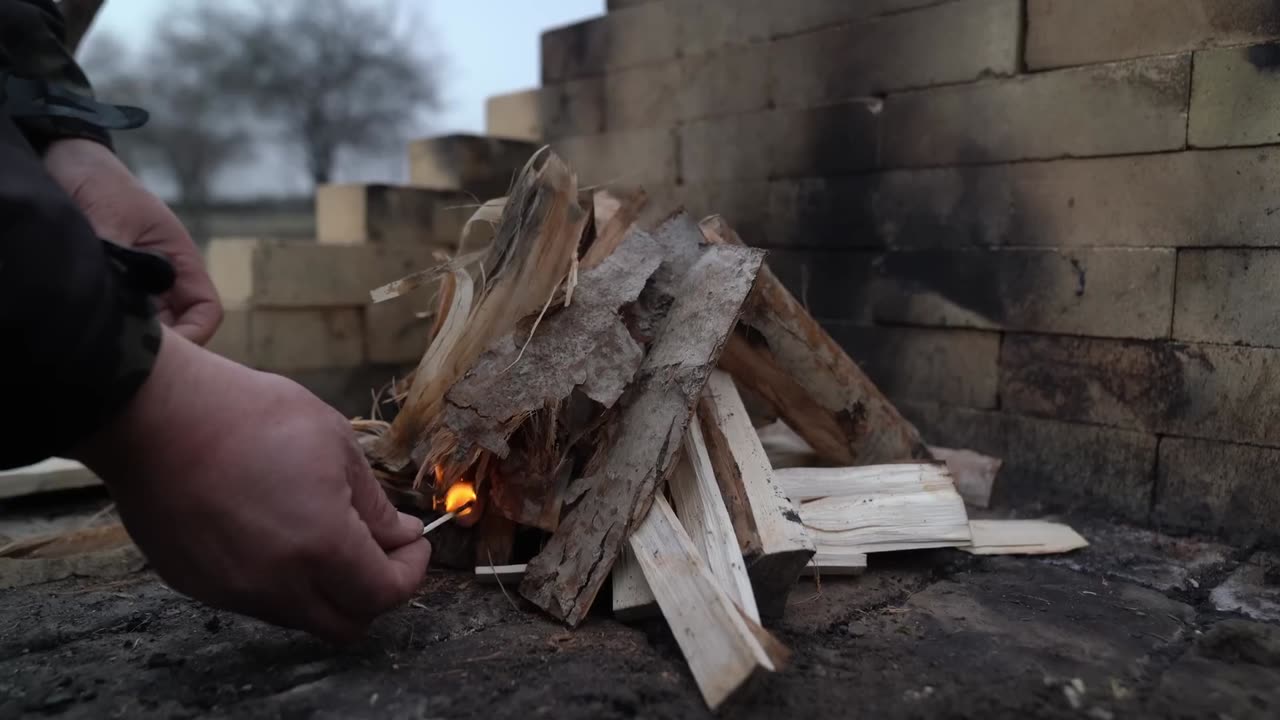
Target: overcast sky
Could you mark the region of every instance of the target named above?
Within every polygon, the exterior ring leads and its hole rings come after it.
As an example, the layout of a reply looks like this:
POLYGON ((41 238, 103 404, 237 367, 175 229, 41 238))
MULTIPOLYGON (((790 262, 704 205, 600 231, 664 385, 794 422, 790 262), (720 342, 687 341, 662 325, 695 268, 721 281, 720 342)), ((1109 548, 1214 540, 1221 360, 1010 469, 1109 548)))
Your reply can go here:
MULTIPOLYGON (((423 27, 424 42, 439 43, 436 54, 445 56, 447 66, 441 74, 447 106, 432 127, 423 128, 422 136, 457 131, 483 133, 485 98, 495 94, 537 86, 539 78, 539 36, 543 30, 604 13, 604 0, 407 0, 423 27)), ((154 23, 171 7, 214 0, 108 0, 94 28, 104 30, 134 46, 143 47, 154 23)), ((362 0, 373 4, 386 0, 362 0)), ((294 185, 299 181, 295 177, 287 184, 294 185)), ((215 0, 220 2, 237 2, 243 0, 215 0)), ((377 178, 392 181, 400 177, 377 178)))

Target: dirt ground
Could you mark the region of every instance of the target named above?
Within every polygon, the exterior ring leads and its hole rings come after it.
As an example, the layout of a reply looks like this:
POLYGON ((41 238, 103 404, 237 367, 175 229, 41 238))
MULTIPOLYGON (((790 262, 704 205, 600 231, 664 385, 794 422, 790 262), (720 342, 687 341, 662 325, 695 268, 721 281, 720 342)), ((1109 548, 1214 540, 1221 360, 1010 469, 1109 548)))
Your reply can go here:
MULTIPOLYGON (((1174 539, 1121 526, 1075 523, 1094 545, 1074 555, 1039 559, 975 558, 951 550, 882 558, 861 578, 801 583, 792 594, 786 617, 771 628, 796 653, 786 671, 760 679, 719 713, 732 718, 1188 718, 1275 718, 1280 714, 1280 605, 1271 556, 1208 543, 1174 539)), ((477 586, 458 574, 434 573, 417 601, 381 621, 361 646, 340 651, 307 637, 208 609, 181 597, 144 572, 117 579, 77 578, 0 591, 0 717, 131 718, 710 718, 670 634, 660 622, 628 627, 600 614, 573 633, 506 598, 498 588, 477 586)))

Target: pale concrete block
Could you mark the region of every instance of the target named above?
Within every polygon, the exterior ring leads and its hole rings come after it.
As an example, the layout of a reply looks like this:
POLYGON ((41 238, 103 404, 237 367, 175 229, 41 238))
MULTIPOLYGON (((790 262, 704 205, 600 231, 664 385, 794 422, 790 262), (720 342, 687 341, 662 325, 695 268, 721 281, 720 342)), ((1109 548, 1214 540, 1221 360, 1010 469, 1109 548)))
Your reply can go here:
POLYGON ((205 347, 212 352, 238 363, 252 365, 250 324, 252 311, 245 308, 231 308, 224 310, 222 323, 205 347))
POLYGON ((363 313, 359 308, 319 310, 254 310, 250 325, 252 363, 254 367, 274 372, 353 367, 365 362, 363 313))
POLYGON ((680 61, 672 61, 612 72, 604 82, 605 127, 611 132, 653 128, 668 128, 675 124, 679 116, 680 107, 677 101, 683 91, 683 81, 680 61))
POLYGON ((541 92, 537 88, 523 91, 495 95, 488 98, 485 105, 486 135, 532 142, 537 142, 545 136, 541 113, 541 92))
POLYGON ((1104 249, 1065 251, 1011 250, 972 250, 895 252, 884 255, 874 291, 874 312, 877 319, 899 324, 966 327, 1147 339, 1168 337, 1173 311, 1175 251, 1159 249, 1104 249))
POLYGON ((1129 58, 1183 52, 1209 47, 1260 42, 1280 35, 1280 7, 1271 0, 1029 0, 1026 62, 1031 69, 1090 64, 1129 58))
POLYGON ((685 120, 762 111, 769 108, 771 92, 770 67, 773 56, 773 47, 765 45, 725 49, 712 53, 683 58, 680 63, 682 70, 681 86, 678 95, 678 118, 685 120))
POLYGON ((1190 77, 1189 56, 1155 58, 1037 74, 966 85, 911 92, 891 96, 885 103, 884 119, 883 165, 892 168, 1166 151, 1186 146, 1187 103, 1190 77))
POLYGON ((433 318, 420 318, 417 313, 436 310, 429 303, 431 298, 429 293, 411 295, 386 302, 365 306, 366 357, 370 362, 389 364, 410 364, 418 362, 425 352, 429 343, 433 318))
POLYGON ((1280 314, 1275 311, 1280 305, 1280 285, 1275 281, 1280 275, 1280 250, 1224 250, 1184 250, 1179 254, 1174 337, 1184 340, 1264 346, 1280 346, 1280 314))
POLYGON ((675 132, 666 128, 650 129, 565 138, 552 143, 552 147, 578 175, 580 185, 610 184, 649 185, 675 184, 677 177, 675 132))
POLYGON ((1002 407, 1015 412, 1064 420, 1137 429, 1155 433, 1280 446, 1280 350, 1214 345, 1122 341, 1091 338, 1007 335, 1002 346, 1000 392, 1002 407))
POLYGON ((480 201, 505 196, 515 178, 540 145, 523 141, 461 134, 412 141, 409 146, 410 177, 412 185, 443 190, 459 190, 478 197, 480 201))
POLYGON ((604 89, 605 77, 594 77, 576 80, 570 80, 552 85, 546 85, 538 92, 539 112, 545 138, 553 141, 562 138, 598 134, 605 131, 604 89))
POLYGON ((609 13, 605 16, 544 32, 541 37, 542 80, 544 84, 553 84, 563 80, 604 74, 608 71, 674 59, 678 56, 681 38, 678 18, 666 2, 651 2, 609 13))
POLYGON ((1020 0, 975 0, 953 3, 832 28, 779 41, 775 46, 771 80, 777 105, 805 107, 890 91, 974 81, 984 77, 1017 74, 1022 23, 1020 0))
POLYGON ((295 307, 357 307, 369 303, 371 290, 437 263, 429 246, 404 244, 351 246, 323 245, 307 242, 242 239, 219 239, 210 243, 207 255, 210 274, 227 308, 295 307))
POLYGON ((935 403, 979 409, 992 409, 998 406, 998 363, 1001 341, 999 333, 964 330, 941 330, 918 328, 865 327, 837 324, 826 327, 832 336, 869 376, 880 390, 893 399, 935 403))
POLYGON ((785 36, 824 27, 860 21, 891 13, 904 11, 936 4, 937 0, 814 0, 790 3, 784 3, 773 0, 751 0, 748 4, 756 11, 768 14, 772 36, 785 36))
POLYGON ((1280 43, 1197 52, 1195 57, 1190 126, 1190 144, 1196 147, 1213 147, 1272 144, 1280 141, 1280 43))
POLYGON ((1018 507, 1032 512, 1086 511, 1144 523, 1148 519, 1153 488, 1158 439, 1150 434, 1031 418, 1002 413, 956 408, 924 403, 899 403, 899 410, 920 429, 929 445, 972 449, 1004 460, 994 488, 994 504, 1018 507))
POLYGON ((399 244, 414 244, 446 249, 456 246, 462 224, 468 214, 462 208, 476 203, 470 196, 462 192, 415 187, 382 185, 343 184, 319 186, 315 201, 318 243, 326 245, 399 244))
POLYGON ((952 248, 965 246, 1152 247, 1274 245, 1280 233, 1280 216, 1271 203, 1258 201, 1258 189, 1280 185, 1280 148, 1257 148, 936 169, 896 171, 850 178, 811 179, 776 182, 771 189, 771 215, 777 220, 777 243, 789 246, 800 244, 820 247, 851 244, 895 248, 952 248))
POLYGON ((879 106, 875 103, 855 102, 801 110, 780 110, 718 118, 690 123, 680 128, 681 171, 684 181, 690 183, 764 180, 779 177, 848 173, 875 168, 880 129, 879 106))
POLYGON ((264 241, 246 238, 214 238, 208 245, 205 251, 206 270, 218 293, 225 310, 239 309, 247 307, 253 298, 255 274, 254 267, 255 259, 264 241))
POLYGON ((1280 465, 1280 450, 1219 442, 1165 437, 1160 444, 1160 456, 1154 518, 1157 522, 1172 529, 1193 530, 1221 535, 1233 540, 1273 542, 1280 537, 1280 483, 1275 482, 1275 468, 1280 465))

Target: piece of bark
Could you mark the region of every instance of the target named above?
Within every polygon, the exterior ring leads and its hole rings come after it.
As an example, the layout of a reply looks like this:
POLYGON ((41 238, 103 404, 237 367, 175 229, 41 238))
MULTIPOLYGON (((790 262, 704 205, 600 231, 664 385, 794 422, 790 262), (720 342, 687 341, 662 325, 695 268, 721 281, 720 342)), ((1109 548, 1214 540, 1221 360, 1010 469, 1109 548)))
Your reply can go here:
POLYGON ((828 486, 837 488, 839 493, 799 503, 799 515, 819 552, 839 549, 848 553, 875 553, 970 545, 971 539, 967 513, 944 465, 905 465, 902 473, 868 472, 866 468, 800 468, 778 471, 778 478, 784 490, 796 498, 812 497, 828 486))
POLYGON ((970 524, 972 544, 958 549, 977 555, 1034 555, 1057 554, 1071 552, 1088 546, 1089 542, 1068 525, 1039 520, 972 520, 970 524))
MULTIPOLYGON (((530 159, 512 187, 511 195, 504 204, 492 244, 482 266, 482 284, 473 302, 458 310, 458 322, 465 324, 465 332, 439 335, 432 342, 415 373, 407 397, 378 450, 377 461, 396 470, 416 461, 420 470, 426 464, 426 456, 436 451, 429 444, 438 436, 433 425, 443 414, 446 394, 494 342, 506 337, 524 320, 545 310, 564 286, 576 263, 578 250, 589 216, 578 202, 577 178, 555 154, 545 147, 530 159)), ((453 316, 446 318, 446 326, 456 321, 453 316)))
POLYGON ((980 508, 989 508, 995 480, 1003 463, 1001 459, 988 456, 969 450, 929 447, 931 454, 937 459, 946 463, 952 474, 957 489, 967 504, 980 508))
POLYGON ((689 427, 684 443, 684 454, 668 483, 672 503, 681 522, 713 576, 731 598, 753 621, 760 622, 760 616, 747 568, 725 503, 717 481, 700 424, 694 421, 689 427))
MULTIPOLYGON (((766 267, 749 301, 737 331, 721 359, 721 366, 741 383, 767 400, 779 413, 827 461, 842 465, 868 464, 930 457, 917 429, 906 420, 852 360, 766 267)), ((717 215, 701 222, 703 234, 712 242, 741 246, 741 238, 717 215)))
POLYGON ((736 605, 710 572, 665 498, 658 496, 648 514, 631 535, 629 543, 684 656, 706 704, 713 711, 758 673, 777 671, 787 660, 787 650, 736 605))
MULTIPOLYGON (((570 483, 565 503, 568 510, 542 552, 531 561, 520 593, 550 614, 574 626, 582 621, 614 564, 630 530, 645 516, 657 490, 668 477, 697 401, 750 292, 762 260, 762 252, 741 247, 704 246, 696 233, 683 238, 666 237, 664 248, 671 247, 646 294, 671 294, 672 298, 659 328, 629 393, 629 400, 620 408, 604 443, 581 477, 570 483), (694 265, 677 266, 689 256, 699 257, 694 265), (688 253, 678 252, 680 241, 693 247, 688 253)), ((666 301, 650 297, 644 308, 660 308, 666 301)))
POLYGON ((727 498, 735 532, 748 534, 737 536, 745 558, 761 615, 765 617, 782 616, 790 589, 816 550, 788 498, 774 480, 773 471, 732 378, 724 371, 715 371, 708 382, 701 407, 705 439, 716 477, 727 498))
POLYGON ((568 448, 556 446, 562 409, 576 392, 592 402, 593 418, 614 405, 643 361, 643 348, 633 339, 619 312, 637 299, 662 261, 662 251, 649 235, 634 229, 620 247, 597 267, 580 275, 573 304, 544 319, 532 333, 520 327, 488 350, 447 394, 444 416, 432 426, 431 449, 423 461, 443 468, 446 475, 461 474, 486 451, 506 459, 512 434, 526 425, 530 431, 522 435, 525 453, 515 465, 494 478, 493 510, 520 524, 552 531, 558 527, 568 467, 568 448))
POLYGON ((634 230, 617 250, 595 268, 580 275, 573 304, 543 320, 532 334, 522 328, 510 333, 487 350, 446 395, 446 410, 433 446, 447 446, 463 456, 460 463, 469 466, 474 451, 481 448, 504 458, 509 452, 507 440, 526 417, 547 406, 564 402, 576 388, 604 408, 612 407, 632 379, 643 358, 643 350, 630 335, 618 312, 627 304, 635 302, 662 261, 662 251, 649 235, 634 230))

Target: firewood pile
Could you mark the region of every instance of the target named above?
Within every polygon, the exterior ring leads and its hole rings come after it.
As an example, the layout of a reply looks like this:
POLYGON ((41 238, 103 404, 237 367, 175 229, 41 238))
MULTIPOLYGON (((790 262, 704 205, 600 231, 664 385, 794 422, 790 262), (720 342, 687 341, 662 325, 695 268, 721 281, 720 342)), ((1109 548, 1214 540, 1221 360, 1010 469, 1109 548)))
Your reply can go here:
POLYGON ((978 552, 1046 552, 1079 546, 1078 536, 1055 534, 1050 545, 1038 544, 1039 526, 1019 525, 1009 540, 998 524, 983 525, 987 546, 977 547, 953 472, 965 474, 970 501, 983 505, 999 461, 931 448, 768 269, 763 251, 747 247, 719 216, 698 221, 679 210, 648 232, 638 224, 645 193, 581 189, 572 170, 546 147, 526 164, 506 198, 486 202, 468 223, 456 254, 438 266, 373 291, 375 302, 423 302, 434 316, 428 347, 413 375, 393 385, 395 416, 352 421, 372 466, 393 500, 422 509, 458 511, 454 532, 468 534, 477 579, 513 587, 529 603, 572 627, 582 623, 605 591, 615 616, 627 621, 661 614, 669 625, 708 706, 716 708, 757 673, 781 670, 789 652, 762 624, 783 615, 789 591, 803 575, 858 573, 869 553, 951 546, 978 552))

